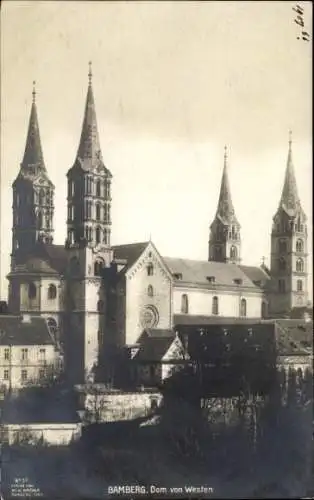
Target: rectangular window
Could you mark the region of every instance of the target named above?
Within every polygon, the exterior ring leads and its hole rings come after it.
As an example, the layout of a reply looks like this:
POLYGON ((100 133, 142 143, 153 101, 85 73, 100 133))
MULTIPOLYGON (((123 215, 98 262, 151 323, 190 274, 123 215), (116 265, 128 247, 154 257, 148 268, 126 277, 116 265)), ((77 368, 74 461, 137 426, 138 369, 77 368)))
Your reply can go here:
POLYGON ((28 349, 26 348, 22 348, 22 352, 21 350, 22 355, 21 358, 22 356, 22 361, 27 361, 28 357, 28 349))
POLYGON ((40 361, 44 363, 46 360, 46 349, 40 349, 39 352, 39 357, 40 361))
POLYGON ((21 370, 21 379, 22 381, 26 381, 27 379, 27 370, 23 369, 25 370, 21 370))
POLYGON ((39 379, 42 380, 44 379, 45 375, 45 370, 41 369, 39 371, 39 379))
POLYGON ((4 380, 9 380, 9 370, 5 369, 7 370, 4 370, 4 380))
POLYGON ((10 356, 10 350, 9 348, 5 348, 4 351, 4 358, 5 360, 9 360, 10 356))

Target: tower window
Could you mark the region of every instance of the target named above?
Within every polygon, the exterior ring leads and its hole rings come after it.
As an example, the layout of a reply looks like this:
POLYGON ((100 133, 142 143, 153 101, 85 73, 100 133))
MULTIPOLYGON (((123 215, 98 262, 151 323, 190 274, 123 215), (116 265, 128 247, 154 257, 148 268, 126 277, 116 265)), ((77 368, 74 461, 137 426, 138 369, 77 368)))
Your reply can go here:
POLYGON ((230 258, 232 259, 236 259, 237 257, 237 248, 234 246, 232 246, 230 250, 230 258))
POLYGON ((181 312, 184 314, 188 314, 189 310, 188 297, 186 294, 183 294, 181 298, 181 312))
POLYGON ((101 300, 100 299, 97 303, 97 310, 98 312, 102 312, 104 309, 104 302, 101 300))
POLYGON ((297 280, 297 291, 301 292, 302 290, 303 292, 303 281, 301 280, 297 280))
POLYGON ((96 195, 97 197, 101 197, 101 181, 98 179, 96 182, 96 195))
POLYGON ((296 243, 296 252, 301 253, 304 251, 304 247, 303 240, 299 239, 298 239, 296 243))
POLYGON ((147 294, 149 297, 153 297, 154 293, 154 291, 152 285, 149 285, 147 289, 147 294))
POLYGON ((108 239, 109 233, 106 228, 105 230, 104 228, 103 236, 103 240, 105 244, 108 244, 108 239))
POLYGON ((285 280, 281 279, 278 282, 278 286, 279 292, 280 292, 284 293, 286 289, 285 282, 285 280))
POLYGON ((101 260, 96 260, 94 264, 94 275, 96 276, 100 276, 102 272, 103 265, 103 261, 101 260))
POLYGON ((101 207, 99 203, 97 204, 96 205, 96 220, 99 221, 100 221, 101 217, 101 207))
POLYGON ((286 253, 287 249, 287 244, 286 240, 279 240, 279 252, 282 253, 286 253))
POLYGON ((302 259, 298 259, 296 263, 296 271, 299 272, 304 272, 304 263, 302 259))
POLYGON ((50 284, 48 288, 48 299, 52 300, 56 298, 57 294, 57 289, 55 285, 54 284, 50 284))
POLYGON ((298 217, 296 227, 296 231, 298 232, 302 232, 303 230, 303 224, 302 226, 300 217, 298 217))
POLYGON ((56 320, 53 318, 48 318, 47 321, 47 325, 50 332, 55 338, 57 330, 58 329, 56 320))
POLYGON ((77 275, 80 271, 80 266, 78 258, 74 256, 74 257, 71 258, 69 263, 70 273, 73 275, 77 275))
POLYGON ((147 267, 147 275, 149 276, 153 276, 154 272, 154 269, 152 264, 149 264, 147 267))
POLYGON ((246 317, 247 313, 247 304, 246 299, 242 298, 241 300, 240 307, 240 316, 242 317, 246 317))
POLYGON ((69 180, 68 185, 68 193, 69 197, 72 197, 74 194, 75 189, 74 188, 74 182, 71 180, 69 180))
POLYGON ((279 268, 281 271, 285 271, 286 269, 286 260, 284 258, 280 258, 279 261, 279 268))
POLYGON ((214 315, 218 315, 219 313, 219 301, 217 296, 214 296, 212 300, 212 314, 214 315))
POLYGON ((101 231, 99 227, 97 227, 96 230, 96 244, 99 244, 101 241, 101 231))
POLYGON ((28 287, 28 295, 29 299, 33 299, 36 298, 37 291, 36 287, 34 283, 30 283, 28 287))
POLYGON ((267 303, 263 301, 262 304, 262 308, 261 312, 262 318, 266 318, 267 316, 267 303))
POLYGON ((43 217, 42 212, 39 212, 38 215, 38 229, 42 229, 43 225, 43 217))
POLYGON ((43 189, 40 189, 39 194, 39 204, 42 205, 44 204, 45 192, 43 189))

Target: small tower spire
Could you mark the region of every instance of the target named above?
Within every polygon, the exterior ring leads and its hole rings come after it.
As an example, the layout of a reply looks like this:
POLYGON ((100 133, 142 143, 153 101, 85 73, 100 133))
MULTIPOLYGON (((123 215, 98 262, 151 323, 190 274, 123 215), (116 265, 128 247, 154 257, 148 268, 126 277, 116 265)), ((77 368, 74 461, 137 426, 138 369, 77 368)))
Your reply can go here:
POLYGON ((93 62, 89 61, 89 74, 88 72, 89 86, 93 85, 92 84, 92 63, 93 62))
POLYGON ((32 103, 30 116, 25 149, 23 158, 21 166, 23 170, 27 170, 31 166, 35 166, 45 170, 45 166, 43 156, 39 128, 37 111, 36 98, 36 82, 33 80, 32 103))
POLYGON ((288 155, 285 175, 284 184, 281 197, 280 204, 285 210, 290 212, 296 210, 299 204, 299 198, 294 170, 293 162, 292 157, 292 132, 293 131, 289 130, 288 155))
POLYGON ((227 147, 225 144, 224 151, 224 162, 222 178, 221 183, 220 192, 217 209, 217 215, 227 222, 235 218, 235 213, 232 201, 229 181, 228 170, 228 160, 227 147))

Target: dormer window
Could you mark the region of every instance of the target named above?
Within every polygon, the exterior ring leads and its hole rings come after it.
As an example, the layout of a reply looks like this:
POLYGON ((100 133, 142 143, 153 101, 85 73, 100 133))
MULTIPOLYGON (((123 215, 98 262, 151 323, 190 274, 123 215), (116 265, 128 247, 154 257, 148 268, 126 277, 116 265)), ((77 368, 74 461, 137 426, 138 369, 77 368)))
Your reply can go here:
POLYGON ((241 285, 243 281, 242 279, 238 278, 234 279, 233 282, 237 285, 241 285))
POLYGON ((173 276, 176 280, 182 280, 182 273, 174 273, 173 276))
POLYGON ((207 276, 206 278, 209 283, 215 283, 215 277, 213 276, 207 276))

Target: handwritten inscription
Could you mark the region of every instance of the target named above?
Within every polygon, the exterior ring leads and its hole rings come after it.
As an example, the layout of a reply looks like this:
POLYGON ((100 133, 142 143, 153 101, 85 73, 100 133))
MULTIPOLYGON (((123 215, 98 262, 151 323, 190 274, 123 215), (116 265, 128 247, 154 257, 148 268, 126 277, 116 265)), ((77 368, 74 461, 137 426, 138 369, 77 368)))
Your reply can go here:
POLYGON ((303 28, 305 28, 304 17, 304 10, 299 4, 295 4, 297 5, 291 9, 297 14, 294 20, 295 23, 299 26, 300 26, 301 30, 300 34, 297 37, 298 40, 309 41, 310 41, 310 36, 308 32, 303 28))

